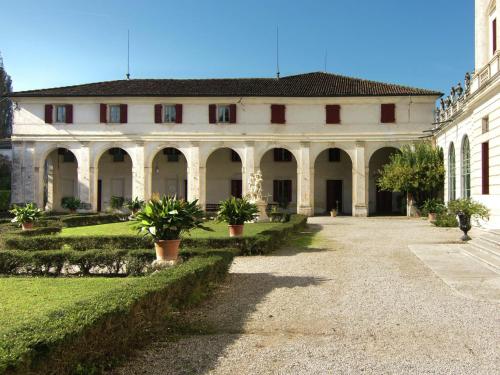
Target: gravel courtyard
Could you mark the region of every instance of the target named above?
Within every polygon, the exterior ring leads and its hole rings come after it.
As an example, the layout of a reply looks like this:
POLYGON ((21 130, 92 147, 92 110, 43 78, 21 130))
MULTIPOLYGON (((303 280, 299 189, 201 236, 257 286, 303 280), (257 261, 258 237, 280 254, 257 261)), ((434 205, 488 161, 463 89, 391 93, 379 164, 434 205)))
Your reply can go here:
POLYGON ((500 374, 500 304, 466 298, 449 287, 407 249, 408 244, 452 242, 460 236, 458 229, 436 229, 423 220, 400 218, 317 217, 309 220, 309 229, 318 233, 314 236, 305 236, 294 245, 263 257, 240 257, 235 260, 227 281, 210 300, 187 314, 191 329, 175 336, 169 335, 139 352, 113 374, 404 374, 500 374))

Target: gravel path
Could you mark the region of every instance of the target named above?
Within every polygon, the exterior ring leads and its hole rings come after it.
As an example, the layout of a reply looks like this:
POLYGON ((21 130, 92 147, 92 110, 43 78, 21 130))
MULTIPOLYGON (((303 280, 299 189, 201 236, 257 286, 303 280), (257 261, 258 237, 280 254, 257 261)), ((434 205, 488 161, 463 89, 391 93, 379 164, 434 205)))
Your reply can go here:
POLYGON ((198 326, 200 334, 184 334, 174 340, 170 336, 159 340, 140 352, 122 367, 115 370, 114 374, 410 374, 500 374, 500 305, 465 298, 446 285, 407 249, 407 245, 417 243, 442 243, 456 240, 460 233, 455 229, 438 229, 421 220, 401 218, 364 218, 340 217, 334 218, 310 218, 310 229, 319 231, 307 248, 290 246, 269 256, 236 258, 227 281, 210 300, 188 314, 189 320, 198 326))

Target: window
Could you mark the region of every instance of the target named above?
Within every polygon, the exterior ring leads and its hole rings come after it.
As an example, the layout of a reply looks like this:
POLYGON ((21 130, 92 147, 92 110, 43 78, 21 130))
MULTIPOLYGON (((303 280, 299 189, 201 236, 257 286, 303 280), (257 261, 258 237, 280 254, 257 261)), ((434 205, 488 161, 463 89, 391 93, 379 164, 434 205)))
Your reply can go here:
POLYGON ((163 152, 167 157, 167 161, 170 162, 178 162, 181 153, 178 149, 174 148, 165 148, 163 151, 163 152))
POLYGON ((340 162, 341 160, 341 150, 337 148, 330 148, 329 151, 329 161, 332 162, 340 162))
POLYGON ((291 152, 283 148, 275 148, 274 151, 274 161, 277 162, 291 162, 292 160, 292 156, 291 152))
POLYGON ((66 106, 64 105, 57 105, 56 107, 55 105, 56 111, 56 123, 66 123, 66 106))
POLYGON ((450 201, 456 199, 456 166, 455 151, 453 143, 451 143, 449 148, 448 161, 448 197, 450 201))
POLYGON ((382 104, 381 107, 381 123, 394 123, 396 122, 395 113, 395 108, 396 108, 395 104, 382 104))
POLYGON ((462 155, 462 166, 461 170, 462 174, 462 194, 463 198, 470 198, 471 194, 471 180, 470 157, 470 146, 469 141, 467 136, 465 136, 462 143, 462 147, 461 151, 462 155))
POLYGON ((113 157, 113 162, 124 162, 125 158, 125 152, 123 149, 119 148, 113 148, 109 150, 110 155, 114 156, 113 157))
POLYGON ((239 155, 236 151, 232 150, 231 151, 231 161, 234 162, 241 162, 241 159, 239 155))
POLYGON ((217 108, 217 122, 220 123, 229 123, 230 121, 230 109, 229 105, 218 105, 217 108))
POLYGON ((497 22, 496 18, 492 20, 491 25, 492 31, 491 29, 492 37, 492 53, 495 54, 497 50, 497 22))
POLYGON ((76 161, 75 155, 70 151, 67 149, 63 148, 59 148, 57 153, 63 157, 63 163, 72 163, 76 161))
POLYGON ((340 124, 341 122, 340 113, 340 109, 341 109, 340 105, 326 105, 326 124, 340 124))
POLYGON ((482 132, 483 134, 489 131, 489 118, 490 117, 486 116, 482 118, 482 132))
POLYGON ((165 105, 164 108, 164 119, 163 119, 165 123, 175 123, 176 121, 176 106, 174 105, 165 105))
POLYGON ((489 142, 485 142, 483 143, 482 144, 481 152, 482 164, 482 194, 484 195, 488 195, 489 193, 489 142))
POLYGON ((112 123, 119 123, 121 122, 120 113, 120 105, 109 105, 109 122, 112 123))
POLYGON ((292 200, 292 180, 273 180, 273 201, 281 204, 286 203, 290 203, 292 200))

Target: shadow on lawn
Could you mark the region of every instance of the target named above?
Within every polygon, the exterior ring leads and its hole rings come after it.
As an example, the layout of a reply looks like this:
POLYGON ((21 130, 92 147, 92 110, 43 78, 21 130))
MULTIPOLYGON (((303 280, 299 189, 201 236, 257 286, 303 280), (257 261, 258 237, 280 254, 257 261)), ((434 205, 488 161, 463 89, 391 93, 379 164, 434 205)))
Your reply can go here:
MULTIPOLYGON (((215 368, 219 359, 228 347, 232 344, 245 332, 244 327, 250 316, 257 311, 258 304, 270 293, 275 289, 305 287, 317 285, 328 280, 314 277, 278 276, 266 273, 234 273, 229 275, 225 283, 220 287, 212 298, 206 301, 196 308, 178 313, 169 317, 170 324, 163 328, 163 332, 158 332, 154 343, 133 357, 123 367, 115 369, 111 374, 203 374, 215 368)), ((272 319, 273 315, 264 315, 261 319, 272 319)))

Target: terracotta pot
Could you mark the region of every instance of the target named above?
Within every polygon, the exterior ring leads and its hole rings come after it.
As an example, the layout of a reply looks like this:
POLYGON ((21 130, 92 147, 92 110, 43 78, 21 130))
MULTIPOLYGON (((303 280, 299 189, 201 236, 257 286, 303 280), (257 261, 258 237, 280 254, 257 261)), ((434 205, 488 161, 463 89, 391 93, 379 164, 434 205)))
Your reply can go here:
POLYGON ((25 222, 27 223, 22 223, 22 230, 28 230, 33 229, 34 223, 32 222, 25 222))
POLYGON ((177 260, 179 252, 180 238, 175 240, 160 240, 155 243, 155 247, 157 260, 166 260, 168 261, 173 260, 177 260))
POLYGON ((229 225, 229 236, 232 237, 238 237, 243 235, 244 225, 229 225))
POLYGON ((428 213, 428 220, 432 222, 436 221, 437 217, 437 214, 435 213, 428 213))

